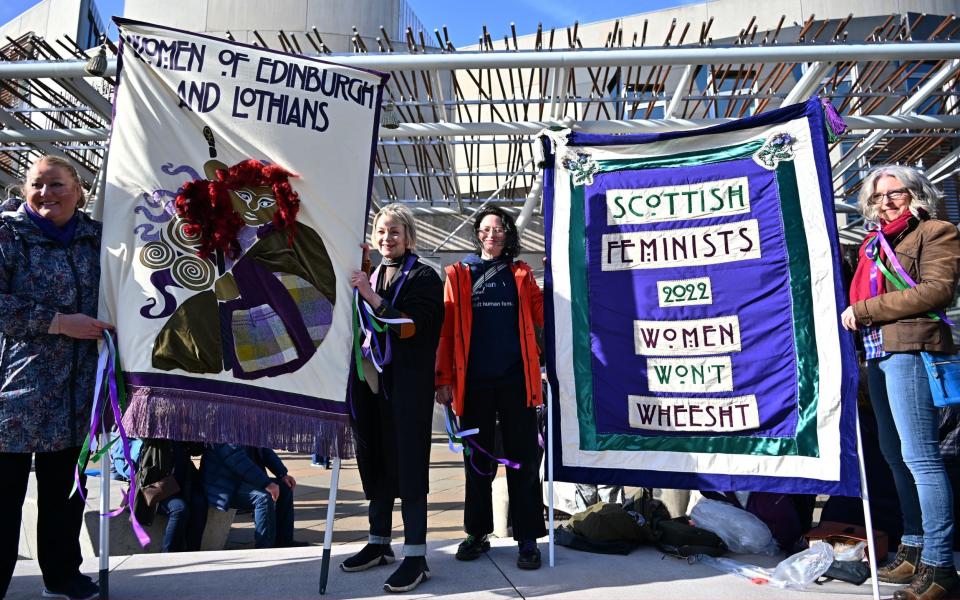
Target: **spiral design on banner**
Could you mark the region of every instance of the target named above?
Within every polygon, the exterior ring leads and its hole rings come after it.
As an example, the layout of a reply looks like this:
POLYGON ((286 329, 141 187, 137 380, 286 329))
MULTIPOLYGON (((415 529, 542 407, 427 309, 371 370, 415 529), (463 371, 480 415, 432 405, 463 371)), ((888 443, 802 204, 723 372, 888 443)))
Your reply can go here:
POLYGON ((159 241, 152 241, 144 245, 141 249, 139 257, 141 263, 146 267, 152 270, 157 270, 166 268, 173 264, 175 256, 172 248, 168 245, 159 241))
POLYGON ((180 256, 173 262, 172 273, 174 280, 185 288, 194 291, 200 291, 208 289, 214 283, 214 267, 209 261, 193 256, 180 256))
POLYGON ((190 254, 195 254, 200 247, 201 243, 201 237, 199 234, 191 236, 184 231, 184 227, 188 224, 180 218, 175 218, 168 223, 166 230, 167 238, 180 249, 190 254))

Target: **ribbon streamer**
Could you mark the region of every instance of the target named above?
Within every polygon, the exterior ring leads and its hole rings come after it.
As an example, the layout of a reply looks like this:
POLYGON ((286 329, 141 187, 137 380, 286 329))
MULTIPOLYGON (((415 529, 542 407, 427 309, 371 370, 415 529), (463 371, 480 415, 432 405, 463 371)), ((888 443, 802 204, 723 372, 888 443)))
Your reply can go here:
POLYGON ((492 476, 496 470, 485 473, 476 466, 473 459, 475 452, 479 452, 495 462, 516 470, 520 470, 520 463, 504 458, 496 457, 471 438, 479 432, 479 428, 461 431, 457 418, 448 404, 445 408, 445 420, 448 436, 448 444, 452 452, 459 452, 456 446, 461 446, 464 456, 468 458, 470 466, 477 473, 484 476, 492 476))
MULTIPOLYGON (((918 285, 903 268, 882 232, 876 230, 876 235, 868 244, 864 252, 867 257, 874 262, 871 268, 871 290, 875 293, 876 287, 877 269, 899 290, 905 290, 918 285), (896 273, 891 273, 883 263, 877 247, 878 245, 882 248, 882 252, 890 259, 896 273)), ((951 327, 955 327, 954 322, 942 311, 928 311, 926 314, 935 320, 941 320, 951 327)))
POLYGON ((451 407, 447 405, 444 412, 445 422, 445 426, 448 437, 448 446, 451 452, 458 453, 463 451, 465 455, 469 455, 469 448, 464 446, 463 438, 479 433, 479 427, 465 431, 458 431, 458 427, 456 421, 456 417, 453 413, 451 407))
MULTIPOLYGON (((120 507, 103 516, 112 517, 119 515, 129 506, 131 526, 141 546, 146 547, 151 539, 136 518, 132 508, 136 494, 136 464, 132 459, 129 439, 122 424, 122 414, 126 407, 126 395, 123 386, 118 384, 118 378, 122 378, 118 352, 113 336, 109 331, 104 331, 104 341, 101 346, 98 358, 97 371, 90 425, 90 430, 81 449, 75 470, 74 486, 71 495, 78 491, 86 503, 80 483, 80 474, 90 460, 103 460, 112 445, 119 440, 126 460, 130 468, 130 485, 120 507), (105 421, 104 417, 108 406, 112 413, 119 436, 90 456, 90 449, 96 447, 96 438, 105 421)), ((101 477, 109 476, 107 468, 101 468, 101 477)))
MULTIPOLYGON (((354 292, 354 348, 356 363, 356 370, 361 381, 366 381, 362 369, 361 358, 368 358, 378 373, 382 373, 383 367, 391 362, 392 358, 390 335, 384 337, 384 346, 382 350, 377 333, 384 333, 390 325, 398 325, 413 323, 412 319, 406 318, 385 318, 378 316, 370 305, 359 296, 359 292, 355 287, 354 292)), ((419 257, 412 253, 407 256, 401 269, 400 278, 395 287, 390 303, 394 304, 413 266, 419 257)), ((371 286, 376 289, 379 272, 379 267, 371 277, 371 286)))

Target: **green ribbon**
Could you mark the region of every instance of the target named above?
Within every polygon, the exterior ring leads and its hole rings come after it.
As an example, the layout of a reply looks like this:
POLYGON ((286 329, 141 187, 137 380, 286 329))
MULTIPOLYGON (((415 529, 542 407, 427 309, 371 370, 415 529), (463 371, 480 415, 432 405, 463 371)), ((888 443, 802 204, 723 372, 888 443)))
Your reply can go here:
MULTIPOLYGON (((885 277, 888 280, 900 291, 910 289, 911 287, 898 273, 894 273, 887 269, 880 257, 879 248, 874 254, 873 262, 885 277)), ((936 321, 941 321, 940 316, 933 312, 929 311, 924 313, 936 321)))

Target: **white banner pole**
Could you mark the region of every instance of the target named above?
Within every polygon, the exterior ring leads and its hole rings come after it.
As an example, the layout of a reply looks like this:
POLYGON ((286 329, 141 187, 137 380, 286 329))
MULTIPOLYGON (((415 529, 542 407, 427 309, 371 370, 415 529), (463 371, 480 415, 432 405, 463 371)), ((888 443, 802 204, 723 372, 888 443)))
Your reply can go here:
POLYGON ((320 582, 319 583, 319 594, 325 594, 328 579, 330 559, 334 526, 335 512, 337 494, 341 464, 341 459, 338 457, 334 457, 329 492, 327 512, 322 556, 320 582))
POLYGON ((548 488, 548 522, 549 526, 548 533, 548 563, 550 567, 555 567, 555 544, 554 521, 554 490, 553 467, 553 451, 554 447, 553 424, 553 408, 552 387, 548 381, 546 398, 547 406, 547 466, 548 488))
MULTIPOLYGON (((100 460, 100 484, 99 537, 99 565, 98 582, 100 590, 99 597, 103 600, 109 600, 109 530, 110 496, 110 485, 109 470, 110 453, 105 453, 100 460)), ((109 437, 105 431, 100 431, 99 436, 99 448, 105 448, 109 442, 109 437)), ((132 515, 133 506, 128 507, 132 515)), ((129 485, 137 485, 134 481, 129 485)))
POLYGON ((868 549, 868 562, 870 567, 872 590, 872 596, 874 600, 880 600, 879 585, 877 577, 877 564, 876 547, 873 532, 872 517, 869 502, 869 497, 863 452, 863 448, 859 415, 857 413, 856 425, 857 452, 861 483, 861 493, 868 549))

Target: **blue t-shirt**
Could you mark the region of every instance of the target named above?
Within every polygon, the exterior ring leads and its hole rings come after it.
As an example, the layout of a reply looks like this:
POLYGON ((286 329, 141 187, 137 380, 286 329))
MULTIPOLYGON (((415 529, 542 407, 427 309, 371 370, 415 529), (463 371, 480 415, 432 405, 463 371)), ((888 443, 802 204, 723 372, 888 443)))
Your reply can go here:
POLYGON ((476 255, 470 255, 461 262, 470 269, 472 284, 472 325, 467 373, 468 387, 474 388, 491 387, 523 381, 523 366, 519 335, 518 293, 511 267, 511 260, 503 258, 484 260, 476 255))

